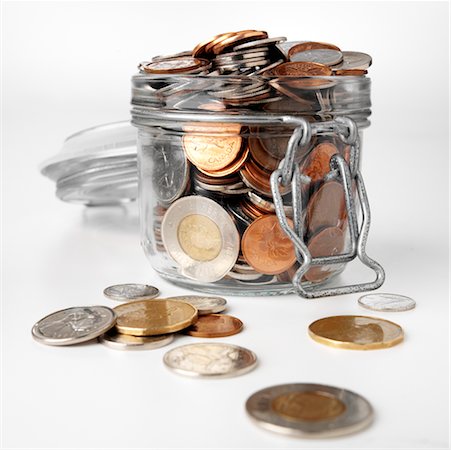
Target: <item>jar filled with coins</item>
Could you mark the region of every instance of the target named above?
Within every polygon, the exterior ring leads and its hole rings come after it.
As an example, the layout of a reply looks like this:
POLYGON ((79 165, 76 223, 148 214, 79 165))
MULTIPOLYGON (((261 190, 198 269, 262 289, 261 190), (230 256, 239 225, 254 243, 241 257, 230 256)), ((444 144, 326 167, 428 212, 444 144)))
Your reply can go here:
POLYGON ((360 172, 362 131, 369 126, 370 103, 370 80, 366 75, 372 59, 365 53, 343 51, 333 44, 301 41, 287 42, 285 37, 269 37, 265 31, 245 30, 221 34, 196 45, 192 50, 166 56, 157 56, 139 65, 139 73, 132 78, 132 122, 138 129, 138 158, 142 245, 154 269, 163 277, 177 284, 205 291, 247 295, 297 292, 304 297, 310 298, 375 289, 382 284, 385 275, 380 265, 366 255, 365 247, 370 221, 368 201, 360 172), (357 285, 331 287, 329 282, 344 270, 347 263, 356 257, 375 271, 375 280, 357 285))

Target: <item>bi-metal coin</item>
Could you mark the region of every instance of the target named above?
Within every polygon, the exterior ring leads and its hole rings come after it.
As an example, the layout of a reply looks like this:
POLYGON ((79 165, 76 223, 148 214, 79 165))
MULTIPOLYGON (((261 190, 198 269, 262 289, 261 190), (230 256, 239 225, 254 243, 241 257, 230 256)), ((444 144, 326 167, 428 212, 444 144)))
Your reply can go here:
POLYGON ((355 393, 347 390, 325 385, 300 383, 298 384, 288 384, 269 387, 255 393, 246 401, 246 409, 251 418, 260 426, 272 431, 295 436, 309 438, 327 438, 340 436, 356 432, 368 426, 373 418, 373 409, 367 400, 355 393))
POLYGON ((152 300, 134 301, 117 306, 114 310, 117 315, 116 330, 120 333, 136 336, 151 336, 172 333, 183 329, 195 323, 197 319, 197 310, 190 304, 184 302, 161 299, 163 300, 152 300))
POLYGON ((195 307, 198 311, 198 315, 204 315, 208 314, 219 313, 225 310, 227 302, 224 298, 211 296, 176 296, 167 298, 169 300, 175 300, 185 302, 190 304, 195 307))
POLYGON ((360 306, 370 310, 386 312, 396 312, 407 311, 415 308, 416 304, 415 300, 409 297, 397 294, 383 293, 366 294, 359 298, 358 302, 360 306))
POLYGON ((73 307, 55 312, 45 317, 35 324, 32 329, 32 336, 39 342, 44 344, 57 346, 72 345, 91 340, 96 338, 110 329, 115 325, 117 317, 113 310, 104 306, 88 306, 84 307, 73 307))
POLYGON ((397 324, 387 320, 383 319, 366 316, 343 315, 328 317, 318 320, 310 324, 308 331, 311 338, 322 344, 338 348, 361 350, 367 350, 387 348, 397 345, 403 341, 404 335, 402 328, 397 324))
POLYGON ((114 285, 106 288, 103 292, 106 297, 112 300, 121 301, 126 301, 152 299, 159 295, 159 291, 156 287, 148 285, 130 283, 126 284, 114 285))
POLYGON ((135 336, 118 333, 116 329, 112 329, 98 337, 99 342, 107 346, 117 350, 141 350, 156 349, 167 345, 173 341, 175 335, 171 334, 152 336, 135 336))
POLYGON ((252 370, 257 365, 257 357, 253 352, 247 349, 234 345, 222 343, 199 343, 195 344, 190 344, 174 348, 165 354, 164 361, 167 367, 179 374, 189 376, 219 378, 231 377, 244 374, 252 370))

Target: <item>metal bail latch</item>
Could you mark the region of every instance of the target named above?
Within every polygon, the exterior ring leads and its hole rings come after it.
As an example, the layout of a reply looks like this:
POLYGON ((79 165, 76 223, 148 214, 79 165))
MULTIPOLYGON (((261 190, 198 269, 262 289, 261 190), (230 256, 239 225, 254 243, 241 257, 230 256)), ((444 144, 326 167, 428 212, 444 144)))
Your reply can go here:
POLYGON ((300 296, 310 299, 336 295, 356 293, 377 289, 382 285, 385 279, 385 274, 383 268, 366 254, 365 248, 371 220, 368 200, 362 176, 358 168, 358 162, 360 143, 357 125, 353 120, 347 117, 338 117, 331 121, 309 124, 304 118, 296 118, 297 125, 288 143, 286 155, 276 170, 271 175, 271 189, 274 200, 276 214, 283 230, 292 240, 300 266, 293 277, 293 285, 300 296), (331 172, 327 175, 342 183, 344 189, 346 210, 349 224, 350 244, 350 250, 346 253, 338 255, 319 257, 312 257, 303 238, 302 197, 302 182, 303 176, 295 159, 296 151, 309 143, 313 134, 321 131, 333 131, 337 133, 342 141, 351 147, 349 165, 341 155, 337 154, 333 155, 330 160, 331 172), (320 288, 303 286, 302 278, 311 266, 345 263, 353 260, 357 256, 367 266, 375 272, 376 277, 375 281, 332 288, 320 288), (279 185, 287 186, 289 182, 292 186, 294 225, 294 229, 290 228, 283 206, 283 201, 279 185), (354 195, 352 191, 353 184, 355 185, 363 221, 359 224, 354 195))

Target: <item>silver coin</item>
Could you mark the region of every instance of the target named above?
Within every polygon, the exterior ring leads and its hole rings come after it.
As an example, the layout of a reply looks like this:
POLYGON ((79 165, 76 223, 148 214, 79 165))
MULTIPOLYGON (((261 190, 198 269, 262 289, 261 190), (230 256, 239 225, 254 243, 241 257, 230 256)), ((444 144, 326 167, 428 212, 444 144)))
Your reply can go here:
POLYGON ((217 203, 211 199, 195 195, 181 198, 172 204, 164 216, 161 227, 162 239, 167 252, 180 266, 180 272, 188 278, 205 282, 213 282, 219 280, 225 276, 233 266, 239 254, 240 238, 238 231, 230 215, 217 203))
POLYGON ((255 368, 257 361, 256 355, 250 350, 234 345, 222 343, 198 343, 181 346, 173 349, 167 352, 164 357, 164 362, 168 368, 182 375, 198 377, 225 378, 244 374, 255 368))
POLYGON ((96 338, 110 329, 115 325, 117 317, 115 312, 110 308, 103 306, 89 306, 85 307, 73 307, 55 312, 45 317, 35 324, 32 329, 32 335, 38 341, 44 344, 58 346, 78 344, 96 338))
POLYGON ((371 66, 372 62, 371 56, 365 53, 360 52, 348 51, 342 51, 343 58, 342 62, 332 67, 332 71, 341 70, 361 69, 363 70, 367 69, 371 66))
POLYGON ((215 59, 215 63, 240 61, 242 60, 260 58, 268 56, 268 50, 259 50, 257 51, 236 52, 226 53, 222 55, 218 55, 215 59))
POLYGON ((248 398, 246 405, 247 412, 254 421, 262 427, 275 432, 307 438, 324 438, 341 436, 359 431, 369 425, 373 418, 373 410, 369 402, 361 396, 351 391, 326 385, 299 383, 274 386, 258 391, 248 398))
POLYGON ((297 62, 313 62, 323 64, 328 66, 335 65, 339 64, 343 59, 343 55, 341 51, 330 49, 310 49, 312 50, 307 50, 293 54, 290 58, 290 61, 297 62))
POLYGON ((409 297, 397 294, 383 293, 376 293, 374 294, 368 294, 361 297, 358 300, 359 305, 369 310, 388 312, 398 312, 407 311, 415 308, 416 304, 415 300, 409 297))
POLYGON ((263 276, 265 276, 262 274, 257 272, 253 273, 244 273, 235 271, 231 271, 226 275, 231 278, 242 281, 253 281, 258 280, 263 276))
POLYGON ((184 58, 193 56, 192 55, 192 51, 183 51, 178 53, 169 55, 161 55, 155 56, 152 58, 152 62, 157 62, 172 59, 184 58))
POLYGON ((204 315, 216 313, 219 313, 225 310, 227 302, 224 298, 220 297, 208 296, 176 296, 167 298, 167 300, 174 300, 186 302, 190 304, 195 307, 198 311, 198 315, 204 315))
POLYGON ((119 350, 133 350, 156 349, 167 345, 173 341, 175 335, 171 334, 152 336, 135 336, 118 333, 114 328, 98 337, 99 342, 109 347, 119 350))
MULTIPOLYGON (((152 172, 149 178, 151 178, 153 190, 159 202, 164 206, 168 206, 181 196, 186 189, 189 179, 189 164, 182 146, 176 143, 161 139, 153 142, 148 146, 144 145, 142 149, 143 153, 149 155, 153 162, 152 167, 152 172)), ((143 183, 145 183, 147 178, 145 177, 143 183)))
POLYGON ((247 50, 252 48, 261 47, 266 47, 272 45, 279 44, 285 42, 287 38, 285 37, 276 37, 272 38, 268 38, 244 43, 234 47, 232 51, 247 50))
POLYGON ((159 291, 156 287, 148 285, 131 283, 129 284, 123 284, 115 285, 105 288, 103 292, 106 297, 112 300, 121 301, 125 301, 142 300, 155 298, 159 295, 159 291))

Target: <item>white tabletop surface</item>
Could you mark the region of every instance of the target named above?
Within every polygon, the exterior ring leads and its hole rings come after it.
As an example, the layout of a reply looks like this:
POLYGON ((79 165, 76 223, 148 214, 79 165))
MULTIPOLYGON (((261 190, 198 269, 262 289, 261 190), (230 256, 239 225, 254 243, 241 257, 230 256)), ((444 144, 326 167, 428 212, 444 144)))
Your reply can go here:
MULTIPOLYGON (((303 3, 232 3, 222 4, 164 3, 53 3, 43 4, 4 3, 2 22, 2 213, 2 448, 448 448, 449 427, 448 180, 448 27, 446 3, 350 4, 335 2, 327 5, 303 3), (169 372, 161 360, 165 352, 174 346, 201 340, 182 335, 166 348, 140 352, 118 352, 96 343, 59 348, 40 345, 31 338, 31 326, 49 312, 75 305, 117 305, 101 295, 105 286, 123 282, 143 282, 160 287, 163 296, 190 292, 161 281, 148 263, 140 246, 137 208, 91 208, 63 203, 54 197, 54 185, 38 173, 38 163, 56 153, 67 135, 92 125, 129 118, 129 79, 138 62, 154 54, 180 51, 217 32, 247 28, 267 29, 272 36, 331 41, 345 49, 366 51, 373 55, 373 123, 364 136, 363 169, 372 208, 373 221, 367 253, 382 263, 388 276, 381 291, 409 295, 417 301, 417 309, 403 313, 374 313, 357 306, 358 294, 310 301, 295 296, 238 298, 226 295, 229 313, 245 322, 243 333, 220 340, 250 348, 258 355, 259 365, 251 374, 222 380, 188 379, 169 372), (296 382, 324 383, 353 390, 367 398, 375 408, 375 422, 363 432, 338 439, 301 441, 259 429, 247 416, 243 404, 252 393, 267 386, 296 382), (392 319, 405 329, 405 342, 391 349, 365 352, 331 349, 312 341, 307 334, 308 324, 321 317, 339 314, 364 314, 392 319)), ((367 279, 373 275, 353 263, 341 278, 342 283, 367 279)))

